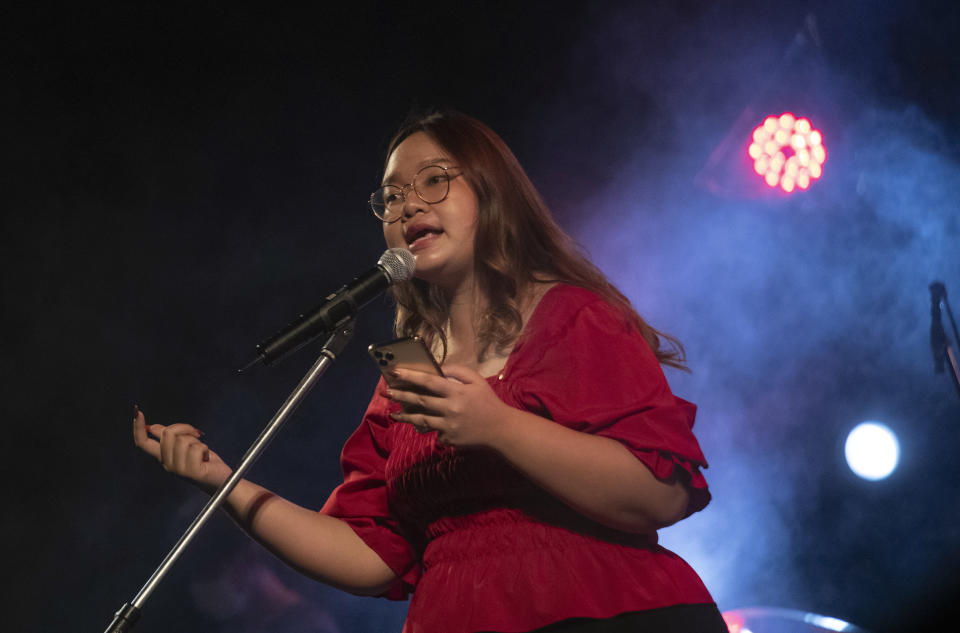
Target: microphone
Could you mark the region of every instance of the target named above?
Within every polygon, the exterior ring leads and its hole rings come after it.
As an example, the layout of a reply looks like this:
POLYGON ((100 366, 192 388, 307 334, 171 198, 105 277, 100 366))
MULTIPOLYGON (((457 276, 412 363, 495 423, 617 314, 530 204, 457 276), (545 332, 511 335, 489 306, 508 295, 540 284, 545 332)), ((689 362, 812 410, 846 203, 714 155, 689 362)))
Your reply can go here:
POLYGON ((941 302, 946 296, 945 284, 935 280, 929 287, 931 298, 931 316, 930 341, 933 354, 935 373, 943 373, 945 359, 947 351, 947 338, 942 323, 941 302))
POLYGON ((353 318, 359 310, 395 283, 408 280, 412 277, 415 266, 415 258, 409 250, 402 248, 391 248, 384 252, 375 267, 359 275, 346 285, 326 297, 321 303, 299 317, 280 331, 256 346, 258 356, 240 372, 259 362, 269 366, 319 337, 329 334, 353 318))

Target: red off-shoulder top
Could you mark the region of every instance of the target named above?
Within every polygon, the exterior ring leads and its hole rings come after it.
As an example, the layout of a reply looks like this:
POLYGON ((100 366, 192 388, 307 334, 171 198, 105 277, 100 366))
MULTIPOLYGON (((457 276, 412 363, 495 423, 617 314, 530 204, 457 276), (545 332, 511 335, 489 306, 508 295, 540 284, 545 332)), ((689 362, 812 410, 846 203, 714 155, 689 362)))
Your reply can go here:
MULTIPOLYGON (((404 633, 523 632, 567 618, 607 618, 618 614, 676 605, 712 603, 712 598, 694 571, 678 556, 657 544, 657 534, 626 534, 588 520, 534 484, 492 451, 449 447, 436 442, 436 433, 419 434, 409 425, 392 421, 388 414, 400 406, 375 394, 359 427, 347 441, 341 454, 345 481, 334 490, 321 511, 345 520, 399 577, 385 596, 400 600, 412 595, 404 633)), ((687 514, 703 509, 711 499, 701 469, 708 465, 692 432, 696 406, 673 395, 651 348, 614 307, 590 291, 560 283, 546 293, 529 319, 501 374, 487 379, 503 402, 579 431, 619 440, 660 479, 679 477, 691 490, 687 514)))

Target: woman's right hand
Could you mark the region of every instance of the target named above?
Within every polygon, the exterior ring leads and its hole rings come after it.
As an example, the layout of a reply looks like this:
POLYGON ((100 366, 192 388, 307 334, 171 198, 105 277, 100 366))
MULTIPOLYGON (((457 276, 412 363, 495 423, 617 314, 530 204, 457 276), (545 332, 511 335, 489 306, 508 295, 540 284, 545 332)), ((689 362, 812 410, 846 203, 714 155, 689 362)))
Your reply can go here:
POLYGON ((137 408, 133 422, 133 435, 136 446, 158 460, 166 470, 186 479, 210 494, 216 491, 233 472, 215 452, 211 451, 208 446, 198 439, 204 434, 193 426, 181 423, 164 426, 158 424, 146 425, 144 413, 137 408))
MULTIPOLYGON (((353 593, 367 595, 378 595, 388 589, 398 577, 375 551, 368 546, 346 522, 338 518, 298 506, 249 481, 240 480, 227 499, 224 508, 251 536, 288 564, 314 578, 353 593)), ((133 432, 136 445, 161 463, 166 470, 186 479, 211 494, 221 487, 232 471, 217 455, 198 439, 203 433, 189 424, 146 425, 143 413, 137 409, 133 421, 133 432)))

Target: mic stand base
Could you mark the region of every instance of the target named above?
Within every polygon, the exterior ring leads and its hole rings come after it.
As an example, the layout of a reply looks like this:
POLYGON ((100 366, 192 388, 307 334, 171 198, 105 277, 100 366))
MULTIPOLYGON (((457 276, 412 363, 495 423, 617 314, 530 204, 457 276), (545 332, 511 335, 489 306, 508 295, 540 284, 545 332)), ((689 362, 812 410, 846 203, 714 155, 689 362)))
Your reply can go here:
POLYGON ((240 463, 220 489, 209 501, 164 559, 156 570, 131 603, 125 603, 117 613, 111 625, 106 629, 105 633, 123 633, 130 631, 139 618, 141 607, 202 527, 219 507, 264 450, 290 415, 348 343, 353 333, 353 324, 352 320, 336 330, 325 343, 320 356, 298 385, 285 401, 243 457, 240 463))

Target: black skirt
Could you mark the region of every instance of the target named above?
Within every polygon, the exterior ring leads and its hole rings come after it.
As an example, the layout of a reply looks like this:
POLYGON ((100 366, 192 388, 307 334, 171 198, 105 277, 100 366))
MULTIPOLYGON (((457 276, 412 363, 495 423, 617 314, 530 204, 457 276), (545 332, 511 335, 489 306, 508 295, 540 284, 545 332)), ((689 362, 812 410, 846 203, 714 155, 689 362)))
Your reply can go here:
POLYGON ((716 605, 711 604, 678 605, 656 609, 624 613, 606 619, 576 618, 565 619, 534 630, 528 633, 730 633, 716 605))

